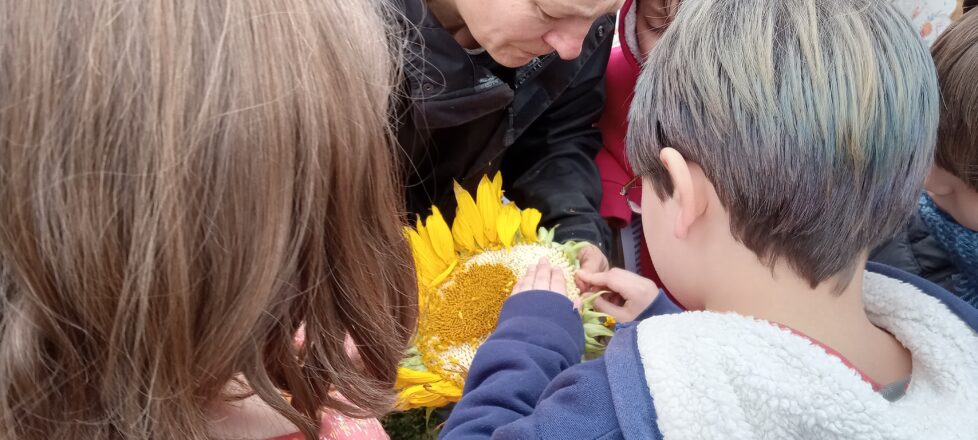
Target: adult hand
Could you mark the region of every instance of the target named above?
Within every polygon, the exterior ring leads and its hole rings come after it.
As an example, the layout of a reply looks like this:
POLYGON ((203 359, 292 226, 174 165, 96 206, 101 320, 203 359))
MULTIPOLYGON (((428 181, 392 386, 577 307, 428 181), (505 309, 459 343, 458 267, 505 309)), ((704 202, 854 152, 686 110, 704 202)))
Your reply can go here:
POLYGON ((659 288, 653 281, 622 269, 615 268, 607 271, 595 273, 579 271, 576 276, 577 282, 582 282, 606 292, 594 300, 594 308, 598 311, 610 315, 618 322, 629 322, 635 320, 653 301, 659 293, 659 288))
MULTIPOLYGON (((596 273, 605 272, 610 268, 609 261, 600 248, 592 244, 590 244, 578 252, 578 259, 580 263, 580 270, 585 272, 596 273)), ((583 293, 593 290, 591 285, 583 282, 578 277, 575 281, 578 288, 583 293)))
POLYGON ((513 287, 512 295, 527 291, 538 290, 552 291, 560 294, 566 296, 565 278, 561 269, 556 267, 552 267, 546 258, 541 258, 537 265, 529 266, 525 274, 513 287))

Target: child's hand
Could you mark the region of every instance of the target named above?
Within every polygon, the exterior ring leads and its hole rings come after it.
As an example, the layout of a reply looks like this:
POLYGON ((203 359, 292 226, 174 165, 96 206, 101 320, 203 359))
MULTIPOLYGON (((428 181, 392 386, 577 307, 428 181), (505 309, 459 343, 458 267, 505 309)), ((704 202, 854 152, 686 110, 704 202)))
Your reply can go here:
POLYGON ((566 296, 565 278, 561 269, 551 266, 549 262, 546 258, 541 258, 537 265, 528 267, 525 276, 514 285, 512 294, 514 295, 522 292, 536 290, 543 290, 555 292, 566 296))
MULTIPOLYGON (((610 267, 608 260, 600 248, 592 244, 579 251, 577 256, 580 263, 580 270, 594 273, 607 271, 610 267)), ((577 286, 582 292, 587 291, 590 286, 583 285, 579 280, 574 280, 577 282, 577 286)))
POLYGON ((599 290, 609 291, 594 301, 594 308, 598 311, 609 315, 619 322, 629 322, 634 320, 651 304, 658 294, 659 290, 658 286, 650 280, 625 270, 615 268, 608 271, 596 273, 580 271, 576 275, 578 282, 582 282, 599 290))

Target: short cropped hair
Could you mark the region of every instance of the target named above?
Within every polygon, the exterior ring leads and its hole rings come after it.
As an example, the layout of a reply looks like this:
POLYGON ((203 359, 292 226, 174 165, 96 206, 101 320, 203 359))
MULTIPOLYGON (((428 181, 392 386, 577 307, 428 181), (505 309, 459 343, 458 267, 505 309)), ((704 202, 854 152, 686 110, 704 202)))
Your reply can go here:
POLYGON ((837 275, 843 288, 852 278, 858 257, 868 249, 892 237, 912 212, 932 161, 938 121, 938 91, 934 66, 927 50, 907 19, 885 0, 685 0, 674 22, 652 52, 638 82, 631 110, 627 149, 635 173, 649 177, 660 199, 672 195, 672 183, 658 157, 661 148, 672 147, 690 161, 701 166, 729 213, 733 236, 770 265, 783 258, 814 287, 837 275))
POLYGON ((932 49, 932 53, 937 70, 942 98, 936 155, 937 164, 968 184, 970 188, 978 191, 978 81, 978 13, 967 13, 961 20, 950 27, 935 43, 932 49))

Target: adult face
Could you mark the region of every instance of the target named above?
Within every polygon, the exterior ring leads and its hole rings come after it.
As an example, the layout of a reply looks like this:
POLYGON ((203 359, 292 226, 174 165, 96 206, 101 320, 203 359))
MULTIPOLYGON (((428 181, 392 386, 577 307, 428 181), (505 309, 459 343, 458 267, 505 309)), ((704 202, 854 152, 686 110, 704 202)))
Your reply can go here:
POLYGON ((614 12, 621 6, 621 0, 455 0, 458 12, 472 36, 498 63, 508 67, 520 67, 535 57, 555 52, 563 59, 570 60, 579 56, 584 39, 594 21, 600 16, 614 12))

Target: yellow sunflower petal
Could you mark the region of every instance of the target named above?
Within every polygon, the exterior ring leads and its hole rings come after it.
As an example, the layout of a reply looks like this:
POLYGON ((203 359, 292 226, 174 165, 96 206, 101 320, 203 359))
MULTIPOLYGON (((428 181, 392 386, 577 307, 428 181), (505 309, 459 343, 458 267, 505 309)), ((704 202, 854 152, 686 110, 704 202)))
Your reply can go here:
POLYGON ((479 209, 470 193, 466 191, 459 185, 456 182, 454 186, 457 203, 456 216, 452 228, 453 235, 458 245, 465 250, 473 252, 486 247, 486 240, 483 228, 482 218, 479 209))
POLYGON ((407 227, 405 231, 409 241, 420 281, 427 285, 445 270, 445 265, 441 259, 435 253, 427 239, 423 237, 418 231, 407 227))
POLYGON ((449 265, 443 272, 435 276, 430 283, 429 286, 435 286, 439 284, 449 277, 457 265, 457 260, 449 265))
POLYGON ((430 238, 424 223, 420 215, 417 215, 415 223, 415 229, 420 237, 424 242, 428 243, 430 248, 430 238))
POLYGON ((482 217, 483 225, 483 229, 485 233, 488 245, 498 244, 498 238, 496 224, 496 220, 501 207, 501 198, 494 184, 484 175, 477 189, 477 193, 476 202, 482 217))
POLYGON ((452 266, 457 260, 457 254, 455 253, 453 236, 444 218, 437 207, 433 207, 433 213, 429 216, 425 225, 432 248, 436 254, 446 266, 452 266))
POLYGON ((474 252, 479 249, 476 243, 471 229, 468 224, 456 217, 452 224, 451 231, 453 238, 454 238, 456 250, 460 252, 474 252))
POLYGON ((452 401, 439 394, 430 391, 423 385, 415 385, 399 393, 398 398, 397 408, 402 410, 406 409, 426 407, 427 408, 436 408, 444 406, 452 401))
POLYGON ((406 368, 399 368, 395 388, 399 390, 397 406, 401 410, 419 407, 440 407, 460 399, 462 392, 458 387, 434 373, 426 371, 419 371, 406 368))
POLYGON ((432 383, 424 386, 429 391, 438 394, 451 401, 456 401, 462 397, 462 389, 458 387, 449 381, 443 380, 438 382, 432 383))
POLYGON ((532 208, 522 210, 521 214, 522 218, 520 226, 522 235, 524 242, 533 243, 538 242, 537 233, 537 229, 542 216, 541 212, 532 208))
POLYGON ((496 225, 499 239, 504 246, 508 249, 512 245, 516 232, 520 229, 521 219, 520 211, 512 202, 503 207, 498 217, 496 225))
POLYGON ((497 171, 492 180, 492 186, 497 195, 496 198, 498 200, 502 200, 503 194, 503 188, 502 190, 503 182, 501 172, 497 171))
POLYGON ((433 259, 434 264, 429 267, 433 270, 428 273, 432 278, 442 271, 445 263, 434 249, 428 229, 425 224, 420 215, 418 215, 414 227, 419 239, 419 245, 423 245, 423 255, 427 258, 433 259))
POLYGON ((437 394, 427 391, 423 385, 415 385, 405 389, 398 393, 397 401, 395 407, 399 410, 405 410, 424 407, 438 407, 447 404, 447 399, 437 394))
POLYGON ((414 369, 400 367, 398 368, 395 386, 396 389, 401 389, 413 385, 432 383, 442 380, 442 378, 436 374, 428 371, 412 370, 414 369))
POLYGON ((429 295, 429 286, 432 280, 423 280, 419 278, 417 283, 418 285, 418 306, 419 310, 424 310, 427 306, 429 295))

